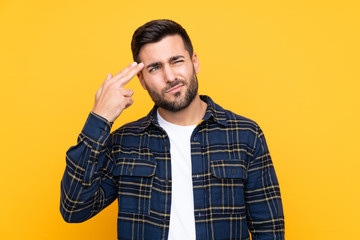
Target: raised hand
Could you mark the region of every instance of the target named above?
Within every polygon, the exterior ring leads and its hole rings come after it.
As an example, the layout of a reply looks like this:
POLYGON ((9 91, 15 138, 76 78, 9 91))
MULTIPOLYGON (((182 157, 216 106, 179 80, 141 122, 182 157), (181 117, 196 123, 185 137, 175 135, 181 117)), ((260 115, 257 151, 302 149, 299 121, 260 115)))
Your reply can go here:
POLYGON ((96 93, 95 98, 95 103, 92 111, 97 114, 112 122, 116 120, 123 110, 127 108, 133 104, 133 99, 131 98, 133 94, 133 90, 129 89, 124 89, 124 86, 138 73, 142 70, 144 66, 142 62, 138 64, 134 62, 114 76, 110 72, 106 79, 96 93))

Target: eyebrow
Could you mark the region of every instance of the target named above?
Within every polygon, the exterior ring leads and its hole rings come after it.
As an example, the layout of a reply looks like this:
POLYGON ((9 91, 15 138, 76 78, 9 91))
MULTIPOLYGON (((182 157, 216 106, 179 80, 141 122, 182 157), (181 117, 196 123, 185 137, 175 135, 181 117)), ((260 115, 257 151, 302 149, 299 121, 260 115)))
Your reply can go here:
POLYGON ((183 55, 176 55, 178 56, 174 56, 169 59, 170 62, 173 61, 177 60, 181 58, 185 58, 184 57, 183 55))
MULTIPOLYGON (((162 64, 159 60, 158 62, 154 62, 146 66, 146 68, 149 68, 159 66, 162 64)), ((178 56, 174 56, 170 58, 169 59, 170 62, 175 61, 181 58, 185 58, 184 57, 183 55, 176 55, 178 56)))
POLYGON ((154 62, 146 66, 146 68, 150 68, 158 66, 162 65, 161 64, 161 62, 154 62))

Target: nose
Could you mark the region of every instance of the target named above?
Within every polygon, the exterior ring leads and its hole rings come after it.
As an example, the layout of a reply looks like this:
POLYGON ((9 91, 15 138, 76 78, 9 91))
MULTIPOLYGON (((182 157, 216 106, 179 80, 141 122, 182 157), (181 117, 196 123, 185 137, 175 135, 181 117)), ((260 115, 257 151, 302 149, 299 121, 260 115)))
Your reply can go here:
POLYGON ((167 82, 171 82, 175 80, 176 79, 176 75, 174 70, 169 64, 165 64, 164 69, 163 67, 165 81, 167 82))

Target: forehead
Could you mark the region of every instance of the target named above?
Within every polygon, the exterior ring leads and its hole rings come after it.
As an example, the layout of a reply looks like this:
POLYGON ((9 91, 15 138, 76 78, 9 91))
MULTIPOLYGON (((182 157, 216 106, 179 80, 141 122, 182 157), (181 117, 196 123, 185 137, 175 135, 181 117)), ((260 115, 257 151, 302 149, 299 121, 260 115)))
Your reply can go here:
POLYGON ((184 43, 180 35, 171 35, 165 37, 159 41, 158 42, 145 44, 141 49, 139 53, 139 57, 141 61, 145 63, 145 64, 151 62, 159 62, 165 61, 169 59, 174 56, 182 55, 186 57, 190 55, 189 54, 185 48, 184 43))

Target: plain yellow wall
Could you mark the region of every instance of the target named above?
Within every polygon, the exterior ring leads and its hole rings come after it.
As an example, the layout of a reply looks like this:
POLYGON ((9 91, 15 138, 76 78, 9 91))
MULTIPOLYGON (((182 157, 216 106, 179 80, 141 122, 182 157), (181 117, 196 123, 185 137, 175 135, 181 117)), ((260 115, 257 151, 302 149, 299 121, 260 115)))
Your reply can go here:
MULTIPOLYGON (((50 1, 0 0, 0 73, 1 85, 0 96, 1 108, 0 239, 116 239, 117 202, 92 219, 82 224, 66 224, 59 214, 60 182, 65 166, 65 151, 74 143, 92 107, 95 93, 109 72, 114 74, 132 62, 130 42, 133 31, 147 21, 159 18, 170 18, 182 24, 188 31, 200 60, 200 93, 209 95, 222 106, 258 122, 265 133, 280 183, 286 220, 286 237, 291 240, 316 239, 356 239, 360 236, 359 139, 360 105, 359 42, 359 1, 282 0, 246 1, 114 1, 50 1)), ((152 106, 152 102, 136 78, 127 85, 135 91, 135 104, 116 121, 115 127, 144 116, 152 106)))

